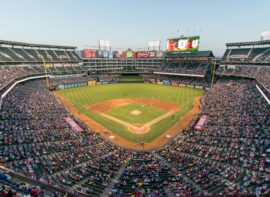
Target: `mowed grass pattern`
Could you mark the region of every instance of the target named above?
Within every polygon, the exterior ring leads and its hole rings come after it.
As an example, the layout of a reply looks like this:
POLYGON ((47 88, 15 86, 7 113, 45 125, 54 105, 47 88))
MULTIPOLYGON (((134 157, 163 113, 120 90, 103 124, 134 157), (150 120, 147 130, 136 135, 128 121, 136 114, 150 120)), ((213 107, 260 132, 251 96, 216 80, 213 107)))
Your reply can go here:
POLYGON ((90 86, 78 88, 59 90, 58 93, 62 96, 66 97, 78 110, 96 121, 101 124, 109 130, 122 137, 132 142, 138 142, 139 137, 143 136, 145 142, 151 142, 151 141, 165 132, 173 125, 186 113, 192 108, 194 98, 204 95, 204 90, 182 87, 166 86, 151 84, 140 84, 110 84, 106 85, 90 86), (90 105, 98 103, 104 101, 116 99, 120 99, 121 98, 149 98, 166 101, 180 105, 181 109, 174 114, 175 118, 168 117, 157 123, 153 125, 148 133, 139 136, 136 134, 129 132, 126 127, 113 121, 106 118, 102 117, 88 109, 90 105))
POLYGON ((124 121, 132 124, 141 123, 146 123, 160 116, 165 113, 167 113, 165 111, 159 108, 153 107, 148 105, 144 105, 139 103, 132 103, 116 108, 112 109, 105 114, 107 114, 124 121), (137 110, 141 112, 141 114, 137 115, 135 115, 131 113, 133 110, 137 110))

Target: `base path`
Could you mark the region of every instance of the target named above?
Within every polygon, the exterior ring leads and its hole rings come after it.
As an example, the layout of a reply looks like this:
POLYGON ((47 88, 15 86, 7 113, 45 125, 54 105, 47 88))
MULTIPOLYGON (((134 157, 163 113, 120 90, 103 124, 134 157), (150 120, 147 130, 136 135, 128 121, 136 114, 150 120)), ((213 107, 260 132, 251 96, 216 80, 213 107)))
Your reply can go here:
POLYGON ((146 105, 152 106, 154 107, 163 109, 164 111, 177 110, 180 108, 178 105, 164 101, 154 99, 140 98, 129 98, 125 99, 121 99, 109 100, 102 102, 89 106, 89 109, 95 112, 98 112, 103 113, 110 110, 114 108, 120 107, 128 104, 135 103, 140 103, 146 105))
POLYGON ((142 134, 147 133, 150 129, 151 126, 160 121, 163 119, 164 119, 176 112, 176 110, 172 110, 160 116, 155 119, 152 120, 147 123, 139 125, 137 124, 131 124, 124 121, 120 119, 118 119, 114 117, 104 113, 98 113, 99 115, 114 121, 118 123, 127 127, 129 131, 138 134, 142 134))
POLYGON ((66 98, 61 96, 56 92, 53 92, 69 110, 74 116, 82 121, 91 129, 95 131, 100 133, 114 143, 118 144, 120 146, 127 148, 139 150, 148 150, 161 147, 165 145, 168 141, 179 133, 190 124, 192 120, 196 117, 196 115, 200 110, 200 97, 196 98, 193 103, 193 108, 183 116, 181 120, 174 125, 166 132, 161 135, 149 143, 145 143, 143 147, 138 143, 133 143, 115 134, 89 117, 79 112, 77 108, 67 99, 66 98), (115 136, 112 140, 110 136, 115 136), (168 134, 170 137, 169 139, 167 136, 168 134))

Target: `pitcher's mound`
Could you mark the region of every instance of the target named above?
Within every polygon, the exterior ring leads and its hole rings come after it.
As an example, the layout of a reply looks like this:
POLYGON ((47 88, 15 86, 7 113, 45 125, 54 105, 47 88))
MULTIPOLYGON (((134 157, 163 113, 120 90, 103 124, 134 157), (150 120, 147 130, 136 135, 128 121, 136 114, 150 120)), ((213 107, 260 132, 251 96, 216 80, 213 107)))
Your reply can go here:
POLYGON ((141 111, 137 110, 132 110, 131 113, 133 115, 140 115, 141 113, 141 111))

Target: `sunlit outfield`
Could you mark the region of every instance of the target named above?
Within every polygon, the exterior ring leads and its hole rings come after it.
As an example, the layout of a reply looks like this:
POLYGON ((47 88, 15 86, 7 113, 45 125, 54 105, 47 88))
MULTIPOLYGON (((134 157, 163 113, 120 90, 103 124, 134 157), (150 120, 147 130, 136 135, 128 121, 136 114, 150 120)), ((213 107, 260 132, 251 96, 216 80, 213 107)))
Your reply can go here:
POLYGON ((108 129, 117 135, 121 136, 126 139, 132 142, 138 142, 138 135, 133 133, 129 132, 126 127, 113 121, 99 115, 89 110, 89 106, 100 102, 110 100, 124 98, 149 98, 166 101, 181 106, 180 110, 174 114, 175 118, 168 117, 157 123, 152 126, 149 132, 143 135, 145 142, 151 142, 151 141, 165 132, 173 125, 179 120, 179 118, 192 109, 192 105, 194 98, 204 95, 204 90, 182 87, 166 86, 151 84, 145 84, 141 83, 135 84, 126 84, 114 84, 91 86, 69 89, 59 90, 58 93, 62 96, 66 97, 80 112, 88 116, 108 129))

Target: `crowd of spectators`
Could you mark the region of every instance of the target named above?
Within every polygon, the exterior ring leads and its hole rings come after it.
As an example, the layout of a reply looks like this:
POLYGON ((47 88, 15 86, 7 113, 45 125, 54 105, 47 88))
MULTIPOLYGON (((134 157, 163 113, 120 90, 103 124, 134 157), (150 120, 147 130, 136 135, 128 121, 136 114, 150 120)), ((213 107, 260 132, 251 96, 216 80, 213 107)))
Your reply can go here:
POLYGON ((208 79, 206 78, 191 77, 185 76, 174 76, 160 75, 156 75, 155 81, 161 81, 165 80, 166 81, 170 81, 171 83, 175 82, 173 83, 179 84, 192 85, 205 87, 209 87, 210 83, 208 79))
MULTIPOLYGON (((44 75, 45 73, 44 66, 42 65, 34 65, 36 66, 28 65, 25 65, 21 66, 0 66, 0 89, 2 88, 16 79, 29 76, 38 75, 44 75)), ((50 74, 55 74, 82 73, 84 72, 83 68, 78 66, 59 66, 57 67, 47 67, 47 72, 50 74)), ((75 80, 77 79, 72 79, 75 80)))
POLYGON ((43 192, 39 186, 34 186, 28 183, 24 182, 22 182, 18 183, 18 180, 15 180, 8 175, 4 173, 0 172, 0 196, 3 197, 12 197, 29 196, 36 197, 42 194, 43 192))
POLYGON ((165 162, 158 158, 154 157, 151 153, 143 152, 138 152, 140 153, 133 152, 132 156, 126 164, 124 170, 123 170, 119 179, 115 185, 114 189, 111 190, 110 196, 122 196, 128 194, 128 195, 143 196, 166 196, 165 189, 167 184, 166 180, 168 179, 168 166, 165 162))
MULTIPOLYGON (((202 109, 199 116, 206 115, 208 119, 203 129, 197 132, 192 125, 164 147, 154 151, 146 152, 138 152, 124 149, 112 144, 98 133, 87 129, 84 124, 72 117, 67 110, 58 100, 55 96, 46 89, 44 81, 33 81, 18 85, 4 98, 0 115, 0 161, 2 165, 26 176, 68 191, 78 196, 98 196, 110 189, 107 195, 112 197, 125 196, 166 196, 171 193, 177 196, 232 194, 230 195, 247 194, 270 195, 270 135, 269 131, 270 125, 270 107, 256 89, 254 81, 246 80, 229 80, 217 82, 212 90, 206 93, 202 98, 202 109), (83 128, 83 132, 74 132, 66 120, 67 117, 71 117, 83 128), (115 181, 111 180, 118 177, 115 181)), ((12 191, 16 193, 19 189, 11 184, 12 191)), ((7 181, 3 180, 3 185, 8 185, 7 181)), ((4 192, 10 192, 4 188, 4 192)))
MULTIPOLYGON (((122 154, 122 150, 102 138, 99 133, 91 132, 75 133, 65 119, 70 116, 65 107, 61 105, 54 95, 46 90, 44 81, 34 81, 16 87, 5 97, 0 114, 0 149, 1 147, 0 162, 6 167, 43 182, 48 183, 61 188, 71 187, 76 185, 77 189, 83 186, 77 185, 78 181, 86 180, 85 184, 82 189, 92 192, 91 187, 98 188, 92 184, 100 185, 103 189, 108 183, 110 178, 117 167, 121 166, 121 157, 114 154, 122 154), (107 165, 110 161, 111 165, 107 165)), ((103 191, 100 188, 96 193, 103 191)))
POLYGON ((18 77, 22 77, 22 76, 26 75, 26 73, 23 69, 12 67, 0 67, 0 88, 4 87, 6 85, 16 78, 18 77))
POLYGON ((233 66, 220 66, 218 70, 217 69, 217 73, 223 75, 225 74, 230 75, 243 76, 247 77, 254 78, 257 80, 270 92, 270 67, 268 66, 247 65, 246 65, 237 65, 233 66))
POLYGON ((257 90, 254 82, 247 80, 244 80, 235 82, 217 83, 214 88, 205 95, 202 99, 202 110, 200 115, 207 115, 208 119, 203 129, 198 131, 192 127, 184 131, 183 134, 162 149, 157 153, 171 164, 170 188, 181 196, 190 194, 194 195, 201 191, 204 194, 217 194, 238 195, 241 193, 263 195, 270 195, 270 178, 269 174, 270 170, 270 135, 269 131, 270 125, 270 107, 257 90), (174 184, 175 180, 182 180, 174 184))
POLYGON ((205 75, 207 72, 210 66, 210 63, 196 63, 192 62, 188 63, 177 63, 173 62, 175 63, 169 63, 164 66, 157 71, 169 73, 176 73, 190 75, 205 75))

